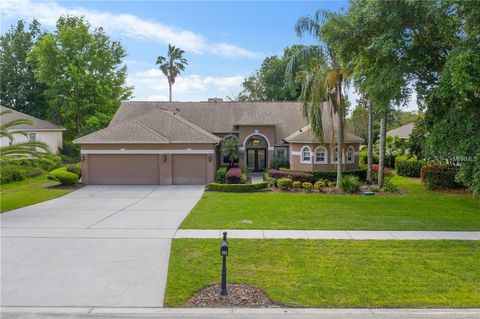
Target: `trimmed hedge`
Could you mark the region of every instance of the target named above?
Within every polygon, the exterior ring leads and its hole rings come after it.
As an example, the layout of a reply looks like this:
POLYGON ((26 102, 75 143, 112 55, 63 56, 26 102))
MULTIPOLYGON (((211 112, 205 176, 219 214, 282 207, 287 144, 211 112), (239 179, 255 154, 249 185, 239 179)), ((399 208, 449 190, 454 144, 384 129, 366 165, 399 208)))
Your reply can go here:
POLYGON ((77 183, 79 179, 79 175, 76 174, 71 172, 67 171, 66 167, 61 167, 63 168, 56 169, 50 172, 50 176, 52 176, 52 177, 60 182, 64 185, 70 185, 75 184, 77 183))
POLYGON ((211 183, 207 185, 207 190, 211 191, 226 192, 253 192, 264 189, 268 188, 268 182, 260 182, 262 183, 250 184, 229 184, 211 183))
POLYGON ((238 184, 242 183, 242 174, 243 174, 240 168, 236 167, 237 168, 230 168, 227 172, 225 176, 225 180, 227 184, 238 184))
POLYGON ((216 171, 215 176, 215 183, 225 183, 225 176, 227 172, 228 168, 226 167, 221 167, 216 171))
POLYGON ((456 182, 455 177, 458 171, 455 167, 453 167, 443 164, 431 163, 426 165, 421 168, 421 180, 424 185, 430 190, 443 189, 447 189, 457 187, 462 185, 456 182))
MULTIPOLYGON (((337 172, 335 171, 321 171, 319 172, 313 172, 313 181, 315 182, 321 180, 332 181, 336 181, 337 172)), ((356 176, 358 177, 360 181, 362 181, 366 180, 367 169, 357 169, 357 170, 347 171, 342 172, 343 177, 344 176, 351 175, 356 176)))
POLYGON ((67 171, 79 175, 77 176, 81 176, 81 167, 79 163, 77 164, 67 164, 65 167, 67 171))
POLYGON ((292 179, 285 177, 281 178, 280 177, 277 181, 277 187, 283 189, 289 189, 291 188, 293 183, 292 179))
POLYGON ((395 168, 397 172, 397 174, 401 176, 414 177, 420 177, 420 171, 422 167, 425 163, 424 162, 413 157, 408 158, 408 157, 403 155, 401 156, 397 156, 395 160, 395 168))
POLYGON ((278 179, 283 178, 288 178, 292 180, 303 182, 312 182, 313 180, 313 176, 311 173, 294 171, 286 170, 277 170, 273 169, 269 171, 270 178, 271 177, 278 179))

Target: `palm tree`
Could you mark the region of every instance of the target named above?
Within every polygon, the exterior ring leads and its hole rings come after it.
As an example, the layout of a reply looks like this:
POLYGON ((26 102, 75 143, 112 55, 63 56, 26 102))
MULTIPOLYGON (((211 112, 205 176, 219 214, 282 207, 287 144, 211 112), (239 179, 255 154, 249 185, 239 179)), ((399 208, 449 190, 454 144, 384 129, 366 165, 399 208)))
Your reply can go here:
POLYGON ((345 82, 347 73, 339 61, 334 51, 323 42, 321 36, 322 21, 325 16, 324 12, 320 11, 313 17, 304 16, 300 18, 295 25, 295 29, 298 35, 310 34, 320 40, 320 45, 314 46, 305 46, 294 54, 290 59, 286 68, 286 78, 291 82, 295 80, 301 84, 301 92, 300 99, 303 103, 303 113, 311 128, 312 134, 322 142, 324 141, 323 130, 322 115, 324 102, 328 103, 333 114, 327 114, 332 117, 336 114, 337 120, 337 129, 332 131, 335 135, 336 130, 337 147, 337 186, 338 188, 342 177, 342 165, 344 138, 344 127, 346 106, 344 96, 345 82), (301 65, 306 65, 306 68, 301 69, 301 65))
MULTIPOLYGON (((23 156, 32 157, 38 157, 39 154, 37 150, 39 148, 45 151, 48 151, 48 145, 42 142, 34 141, 29 141, 27 142, 19 143, 0 147, 0 160, 3 161, 13 160, 23 156)), ((14 140, 14 135, 20 135, 27 136, 26 132, 20 131, 15 131, 14 127, 18 125, 32 125, 31 121, 24 119, 16 119, 9 122, 3 123, 0 126, 0 137, 6 137, 11 140, 14 140)), ((0 119, 3 115, 13 112, 10 110, 5 110, 0 112, 0 119)))
POLYGON ((169 85, 169 101, 172 102, 172 86, 175 82, 176 77, 183 71, 188 63, 187 59, 183 58, 185 51, 178 48, 169 44, 168 49, 168 57, 158 56, 157 59, 156 64, 159 65, 159 68, 167 78, 169 85))

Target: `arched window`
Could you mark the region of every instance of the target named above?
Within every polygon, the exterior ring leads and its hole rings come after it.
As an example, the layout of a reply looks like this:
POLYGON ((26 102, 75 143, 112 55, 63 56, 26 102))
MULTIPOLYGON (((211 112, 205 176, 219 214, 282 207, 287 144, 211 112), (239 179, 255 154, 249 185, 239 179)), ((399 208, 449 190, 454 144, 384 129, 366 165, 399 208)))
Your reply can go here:
POLYGON ((336 164, 338 159, 338 147, 335 147, 332 152, 332 164, 336 164))
POLYGON ((318 164, 327 164, 328 160, 328 153, 325 147, 321 146, 320 146, 315 149, 315 163, 318 164))
POLYGON ((266 139, 263 136, 259 135, 253 135, 247 139, 245 147, 248 149, 249 148, 264 149, 268 147, 268 143, 266 139))
POLYGON ((352 146, 349 146, 347 150, 346 156, 347 158, 347 163, 354 163, 354 150, 352 146))
POLYGON ((301 163, 306 163, 310 164, 311 162, 311 151, 310 147, 306 146, 304 146, 301 150, 301 163))

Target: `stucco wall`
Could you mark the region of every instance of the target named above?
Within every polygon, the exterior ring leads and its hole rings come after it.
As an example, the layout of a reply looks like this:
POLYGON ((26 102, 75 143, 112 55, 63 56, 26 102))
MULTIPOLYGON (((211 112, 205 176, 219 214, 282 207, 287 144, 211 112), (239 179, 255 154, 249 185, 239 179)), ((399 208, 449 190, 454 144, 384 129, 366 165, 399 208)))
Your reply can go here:
MULTIPOLYGON (((59 148, 61 148, 63 140, 62 139, 62 131, 29 131, 25 133, 27 133, 27 137, 20 134, 14 134, 14 143, 20 143, 28 141, 28 133, 33 132, 31 133, 36 133, 36 140, 46 143, 48 146, 51 153, 58 154, 59 152, 59 148)), ((0 140, 0 146, 9 146, 9 139, 3 136, 0 140)))
MULTIPOLYGON (((315 154, 315 149, 322 144, 303 143, 305 144, 297 143, 292 143, 290 147, 290 153, 289 157, 290 161, 290 168, 294 170, 305 171, 332 171, 336 170, 336 164, 332 162, 332 155, 333 147, 329 144, 325 144, 324 147, 328 150, 327 163, 325 164, 315 164, 314 158, 315 154), (309 146, 311 150, 311 163, 309 164, 301 163, 301 151, 304 146, 309 146)), ((346 144, 344 147, 343 157, 344 170, 351 170, 358 169, 359 158, 358 153, 359 148, 359 144, 346 144), (354 148, 353 159, 353 163, 346 163, 346 152, 349 146, 351 146, 354 148)))

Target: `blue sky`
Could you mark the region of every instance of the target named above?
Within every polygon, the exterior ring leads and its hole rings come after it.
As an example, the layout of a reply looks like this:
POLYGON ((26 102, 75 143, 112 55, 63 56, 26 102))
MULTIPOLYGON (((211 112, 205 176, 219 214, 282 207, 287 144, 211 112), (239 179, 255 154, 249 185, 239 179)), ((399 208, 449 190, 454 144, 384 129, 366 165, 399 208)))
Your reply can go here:
MULTIPOLYGON (((45 28, 52 31, 59 16, 66 13, 85 16, 94 27, 102 26, 112 39, 121 41, 129 54, 125 61, 129 69, 128 83, 135 86, 134 100, 166 100, 168 96, 168 83, 155 64, 157 55, 166 55, 168 43, 174 44, 185 50, 189 64, 185 72, 178 78, 173 90, 174 100, 187 101, 196 101, 205 100, 209 97, 219 97, 234 96, 239 92, 243 78, 253 73, 260 65, 264 57, 281 53, 285 47, 298 43, 308 44, 316 42, 311 38, 298 38, 292 28, 300 16, 314 14, 319 8, 336 12, 349 6, 347 1, 320 1, 240 2, 200 1, 190 2, 182 1, 172 2, 150 1, 54 1, 4 0, 0 3, 1 23, 2 33, 19 19, 31 20, 35 16, 45 28)), ((353 102, 356 96, 350 89, 349 97, 353 102)))

